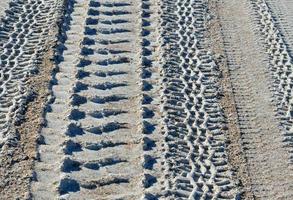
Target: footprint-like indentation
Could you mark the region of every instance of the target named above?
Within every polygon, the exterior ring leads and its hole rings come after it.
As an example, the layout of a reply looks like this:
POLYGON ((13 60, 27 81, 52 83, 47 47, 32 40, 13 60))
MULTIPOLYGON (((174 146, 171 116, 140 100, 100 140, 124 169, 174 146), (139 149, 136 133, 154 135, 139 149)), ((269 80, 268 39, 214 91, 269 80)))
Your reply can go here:
POLYGON ((143 197, 143 200, 157 200, 160 199, 156 196, 150 193, 145 193, 143 197))
POLYGON ((73 141, 73 139, 72 141, 71 139, 66 141, 63 143, 64 149, 63 147, 63 152, 68 155, 70 155, 74 152, 82 151, 82 147, 81 144, 78 143, 73 141))
POLYGON ((72 158, 66 157, 63 161, 61 165, 61 171, 63 172, 67 172, 78 171, 82 168, 80 168, 81 164, 80 162, 70 159, 72 158))
POLYGON ((93 86, 95 89, 104 90, 110 90, 114 88, 120 87, 124 87, 128 85, 125 83, 118 83, 104 82, 106 83, 97 84, 93 86))
POLYGON ((157 182, 157 181, 156 177, 153 176, 149 174, 144 174, 144 177, 142 182, 144 187, 147 188, 151 187, 153 184, 157 182))
POLYGON ((142 123, 142 128, 143 134, 152 134, 155 129, 155 126, 149 122, 144 120, 142 123))
POLYGON ((102 167, 109 167, 109 166, 118 164, 123 162, 127 162, 127 160, 119 158, 111 157, 109 158, 105 158, 97 161, 93 161, 87 162, 83 164, 83 167, 94 170, 98 170, 102 167))
POLYGON ((97 8, 101 6, 101 4, 99 2, 95 1, 90 1, 89 6, 90 7, 92 7, 97 8))
POLYGON ((86 21, 86 25, 96 25, 100 22, 98 21, 100 20, 96 19, 89 17, 91 18, 87 18, 86 21))
POLYGON ((111 116, 116 116, 120 114, 127 113, 126 111, 121 110, 105 109, 104 110, 91 112, 90 111, 89 115, 95 118, 101 119, 99 118, 105 118, 111 116))
POLYGON ((38 136, 36 140, 37 144, 40 145, 45 145, 46 144, 45 137, 42 135, 38 135, 38 136))
POLYGON ((90 98, 90 101, 94 102, 92 103, 102 104, 114 102, 116 102, 128 99, 127 97, 119 95, 110 95, 112 96, 108 96, 102 97, 98 96, 90 98))
POLYGON ((118 146, 122 145, 126 145, 128 143, 122 142, 118 142, 106 141, 102 141, 98 143, 86 143, 85 146, 86 149, 97 151, 105 148, 109 148, 118 146))
POLYGON ((123 2, 115 2, 113 3, 108 2, 101 4, 105 7, 121 7, 130 6, 131 4, 123 2))
POLYGON ((153 89, 153 85, 148 82, 144 80, 142 82, 142 90, 145 91, 149 91, 153 89))
POLYGON ((80 125, 72 122, 72 123, 69 124, 65 133, 67 135, 71 137, 75 137, 76 135, 80 135, 84 134, 84 132, 82 128, 81 129, 80 125))
MULTIPOLYGON (((144 56, 148 56, 152 55, 152 51, 145 47, 143 47, 142 50, 142 55, 144 56)), ((148 58, 143 58, 146 59, 148 58)))
POLYGON ((131 41, 124 39, 111 40, 107 40, 103 39, 105 40, 98 40, 98 43, 101 44, 105 45, 116 44, 128 43, 131 41))
POLYGON ((78 70, 75 77, 78 79, 82 79, 86 77, 90 76, 90 73, 86 71, 82 70, 78 70))
POLYGON ((85 27, 84 34, 87 35, 96 35, 97 34, 97 30, 95 28, 85 27))
POLYGON ((143 157, 143 161, 142 166, 146 169, 152 170, 153 169, 153 165, 156 163, 156 159, 149 155, 144 155, 143 157))
MULTIPOLYGON (((77 93, 81 91, 86 90, 88 89, 88 85, 83 83, 79 81, 77 81, 73 89, 74 92, 77 93)), ((74 105, 78 105, 83 104, 87 102, 87 99, 82 99, 86 97, 82 97, 78 95, 77 98, 75 93, 73 96, 72 94, 73 101, 72 99, 72 104, 74 105)))
POLYGON ((109 25, 122 24, 130 22, 127 20, 119 19, 115 19, 113 20, 101 20, 100 23, 109 25))
MULTIPOLYGON (((148 20, 144 20, 143 18, 142 22, 142 26, 145 27, 150 26, 151 25, 149 21, 148 20)), ((145 14, 144 12, 142 15, 145 14)))
POLYGON ((113 122, 109 122, 109 123, 99 126, 95 127, 92 127, 86 128, 87 131, 91 133, 96 134, 108 133, 113 132, 120 129, 127 129, 126 123, 113 122))
POLYGON ((148 118, 152 118, 154 116, 154 112, 148 108, 147 107, 143 107, 142 110, 142 114, 143 118, 146 118, 144 119, 148 118))
MULTIPOLYGON (((152 67, 152 61, 149 59, 145 57, 143 57, 142 60, 142 66, 147 67, 152 67)), ((151 75, 150 73, 149 78, 151 75)))
POLYGON ((144 38, 143 37, 141 44, 144 48, 145 47, 150 46, 150 41, 144 38))
POLYGON ((155 146, 156 147, 155 141, 147 137, 145 137, 142 139, 143 145, 143 150, 146 151, 152 150, 155 146))
POLYGON ((146 36, 150 35, 150 31, 146 29, 142 29, 141 33, 142 37, 146 37, 146 36))
POLYGON ((76 180, 69 178, 62 178, 59 185, 58 190, 61 195, 71 192, 76 192, 80 190, 80 186, 78 182, 76 180))
POLYGON ((143 105, 148 104, 150 104, 153 100, 153 98, 146 94, 143 94, 142 97, 142 103, 143 105))
MULTIPOLYGON (((79 95, 77 94, 73 94, 71 98, 71 104, 74 106, 78 106, 82 104, 85 104, 87 102, 87 98, 79 95)), ((76 87, 79 92, 82 89, 84 89, 88 87, 85 85, 79 85, 81 84, 77 85, 76 83, 75 89, 76 87), (81 87, 78 87, 79 86, 81 87)))
POLYGON ((79 120, 85 118, 85 113, 86 112, 80 111, 77 109, 73 109, 68 117, 69 119, 78 121, 79 120))
POLYGON ((95 40, 87 37, 84 37, 82 44, 85 45, 94 45, 95 44, 95 40))
POLYGON ((93 55, 94 54, 94 50, 90 48, 84 47, 81 49, 81 55, 88 56, 89 55, 93 55))
POLYGON ((91 8, 88 10, 88 15, 91 16, 97 16, 101 13, 99 11, 91 8))
POLYGON ((109 29, 99 29, 98 32, 102 34, 108 35, 110 34, 125 33, 131 32, 130 30, 121 28, 113 28, 109 29))
POLYGON ((102 60, 97 62, 96 64, 103 66, 113 65, 118 64, 123 64, 131 62, 129 61, 131 60, 127 57, 118 57, 120 58, 112 59, 108 59, 102 60))
POLYGON ((101 11, 101 14, 108 16, 114 16, 125 15, 132 14, 130 12, 121 10, 114 10, 112 11, 101 11))
POLYGON ((81 59, 78 65, 77 66, 77 67, 81 67, 81 68, 92 64, 92 61, 84 59, 81 59))
POLYGON ((142 69, 141 76, 142 79, 147 79, 151 77, 152 75, 151 71, 150 71, 146 69, 142 69))
POLYGON ((127 72, 121 71, 97 71, 99 72, 95 72, 94 74, 99 77, 106 77, 111 76, 109 77, 114 76, 123 75, 127 74, 127 72))

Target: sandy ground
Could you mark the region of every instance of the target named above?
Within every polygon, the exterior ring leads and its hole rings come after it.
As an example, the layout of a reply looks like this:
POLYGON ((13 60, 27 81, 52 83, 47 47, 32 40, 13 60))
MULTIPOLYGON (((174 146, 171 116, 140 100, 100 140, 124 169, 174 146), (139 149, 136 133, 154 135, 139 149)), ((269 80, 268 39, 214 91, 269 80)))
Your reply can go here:
MULTIPOLYGON (((276 101, 277 106, 271 92, 277 93, 276 88, 271 88, 267 87, 273 82, 275 77, 270 75, 270 63, 266 54, 266 49, 259 45, 263 39, 252 27, 258 28, 258 25, 252 19, 260 19, 262 16, 257 6, 264 7, 263 2, 255 2, 252 8, 247 2, 241 4, 237 1, 223 2, 220 15, 222 20, 226 54, 230 62, 229 66, 231 81, 237 107, 240 131, 242 134, 241 139, 243 148, 247 161, 248 171, 251 176, 251 188, 253 193, 257 198, 266 199, 272 199, 276 198, 285 199, 290 199, 292 196, 290 189, 292 185, 292 171, 289 165, 289 155, 286 148, 284 148, 282 132, 280 128, 280 122, 275 116, 275 109, 280 102, 276 101), (252 14, 255 10, 256 15, 252 14), (240 14, 241 17, 235 17, 240 14)), ((268 51, 279 51, 275 46, 270 46, 268 51)), ((277 36, 272 34, 272 39, 277 36)), ((267 25, 272 27, 272 24, 267 25)))
POLYGON ((9 7, 9 0, 4 0, 0 2, 0 15, 2 18, 5 14, 5 10, 9 7))
POLYGON ((14 0, 9 6, 6 0, 0 2, 1 27, 0 32, 0 151, 0 199, 135 199, 151 200, 162 199, 257 199, 271 200, 280 199, 293 199, 292 136, 293 43, 292 25, 293 5, 289 0, 196 0, 65 0, 14 0))

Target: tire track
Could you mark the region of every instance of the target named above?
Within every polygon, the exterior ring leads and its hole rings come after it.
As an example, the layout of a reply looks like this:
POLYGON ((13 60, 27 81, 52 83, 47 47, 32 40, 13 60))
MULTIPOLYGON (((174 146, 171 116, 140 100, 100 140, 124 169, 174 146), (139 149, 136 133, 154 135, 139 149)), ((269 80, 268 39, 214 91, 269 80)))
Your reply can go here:
MULTIPOLYGON (((35 165, 36 179, 32 186, 33 196, 37 199, 51 199, 57 196, 62 199, 127 199, 137 199, 145 193, 145 198, 149 197, 148 192, 143 192, 143 188, 155 187, 154 179, 149 168, 154 155, 147 145, 154 144, 155 134, 153 122, 155 118, 141 120, 145 116, 150 116, 147 111, 153 105, 151 90, 141 93, 140 79, 138 72, 141 62, 152 62, 152 56, 143 52, 140 43, 141 25, 138 21, 142 20, 137 14, 143 6, 147 10, 147 3, 140 4, 135 1, 91 1, 68 1, 60 41, 57 66, 59 70, 54 79, 52 89, 52 100, 49 104, 46 114, 47 126, 43 128, 42 133, 44 140, 39 147, 40 159, 35 165), (143 104, 142 112, 138 112, 141 108, 143 104), (142 60, 139 56, 142 52, 142 60), (149 154, 143 154, 143 150, 149 154)), ((141 72, 141 76, 148 74, 144 66, 141 72)), ((146 76, 144 81, 150 81, 151 76, 146 76)), ((146 41, 152 36, 144 35, 146 41)))
POLYGON ((157 0, 141 0, 141 45, 142 43, 141 52, 141 63, 142 69, 140 73, 142 96, 141 104, 142 127, 141 129, 144 136, 142 139, 143 155, 142 165, 144 169, 143 185, 144 189, 144 193, 141 199, 150 200, 158 199, 161 195, 162 186, 161 183, 163 178, 162 175, 162 168, 161 164, 162 160, 161 152, 162 140, 161 130, 160 95, 160 78, 159 47, 159 29, 156 28, 159 26, 159 6, 157 0))
POLYGON ((222 26, 219 14, 220 7, 221 3, 217 0, 213 1, 213 0, 208 2, 209 6, 208 10, 210 18, 208 25, 208 31, 209 45, 212 50, 216 59, 216 63, 219 67, 220 73, 220 80, 221 92, 223 96, 220 102, 225 114, 226 122, 227 127, 224 132, 227 138, 227 150, 229 163, 235 172, 235 176, 234 178, 237 182, 237 187, 239 191, 239 199, 243 199, 247 200, 254 199, 251 188, 251 179, 248 172, 247 162, 244 154, 243 156, 244 149, 241 140, 241 132, 239 128, 238 114, 236 107, 234 93, 233 93, 229 69, 226 55, 224 45, 223 34, 221 30, 222 26))
POLYGON ((61 136, 67 128, 67 122, 66 117, 70 108, 70 104, 68 102, 72 93, 66 92, 72 90, 74 78, 74 62, 78 62, 78 57, 72 60, 68 59, 78 55, 80 51, 78 42, 82 40, 83 35, 77 34, 76 30, 82 30, 84 22, 82 20, 79 25, 73 23, 76 18, 81 18, 79 13, 86 13, 82 6, 82 3, 73 1, 67 1, 65 5, 58 41, 58 45, 56 48, 56 70, 61 71, 53 76, 51 89, 52 93, 45 111, 46 127, 42 128, 40 137, 38 150, 40 162, 35 162, 35 182, 32 182, 31 191, 34 199, 54 199, 57 195, 57 188, 59 183, 61 174, 59 169, 63 158, 62 151, 62 143, 65 139, 61 136), (54 116, 53 109, 54 104, 63 109, 58 111, 59 113, 64 115, 65 117, 54 116), (61 97, 62 93, 57 94, 56 90, 61 90, 62 86, 65 91, 61 97), (66 60, 70 60, 66 63, 61 62, 66 60), (58 127, 56 123, 63 125, 58 127), (66 88, 66 84, 70 88, 66 88), (57 85, 57 80, 60 85, 57 85))
MULTIPOLYGON (((256 15, 259 17, 260 29, 263 33, 264 42, 270 61, 270 69, 273 82, 272 86, 272 90, 274 94, 275 102, 278 109, 277 114, 280 119, 283 130, 284 140, 285 146, 289 147, 288 151, 292 152, 293 139, 292 126, 293 123, 292 118, 292 82, 293 84, 292 78, 293 62, 292 57, 290 54, 290 49, 278 27, 279 27, 273 17, 270 9, 265 1, 256 1, 252 2, 257 13, 256 15)), ((292 156, 291 154, 289 162, 292 164, 292 156)))
POLYGON ((9 9, 6 10, 6 15, 2 19, 0 30, 0 41, 1 45, 0 56, 0 65, 1 65, 0 80, 0 145, 8 144, 8 146, 12 146, 18 139, 18 135, 15 130, 14 126, 19 125, 23 118, 26 103, 32 96, 26 86, 26 82, 31 75, 37 73, 37 68, 41 61, 43 54, 43 48, 50 39, 48 38, 50 29, 56 21, 56 15, 60 2, 51 0, 50 1, 34 0, 16 1, 18 0, 9 2, 9 9))
MULTIPOLYGON (((292 184, 292 171, 288 164, 289 155, 282 141, 282 130, 280 127, 280 122, 276 112, 276 102, 274 98, 280 94, 275 85, 277 81, 271 78, 270 74, 270 59, 266 52, 266 41, 263 41, 258 31, 258 23, 265 34, 267 30, 258 21, 266 21, 257 14, 252 14, 260 1, 253 1, 254 8, 250 7, 249 2, 229 1, 221 1, 220 15, 222 23, 224 40, 229 69, 231 76, 231 80, 238 114, 240 130, 242 135, 241 140, 247 161, 248 170, 251 180, 251 188, 255 199, 292 199, 292 194, 291 190, 292 184)), ((267 32, 270 34, 275 32, 267 32)), ((264 15, 269 18, 267 14, 264 15)))
POLYGON ((162 2, 162 29, 163 51, 162 59, 163 65, 162 73, 163 81, 163 113, 164 127, 163 131, 165 138, 164 143, 164 171, 165 181, 164 196, 173 199, 232 199, 236 198, 236 192, 226 156, 225 149, 225 138, 221 130, 224 124, 223 113, 219 106, 219 99, 217 90, 219 86, 217 81, 218 77, 217 67, 214 62, 211 53, 205 50, 205 42, 204 37, 207 8, 207 2, 203 1, 192 1, 188 0, 180 1, 167 0, 162 2))
POLYGON ((282 0, 278 1, 274 0, 267 0, 266 2, 268 7, 269 7, 271 13, 270 14, 274 17, 274 21, 275 25, 279 30, 282 36, 284 36, 283 39, 292 57, 293 41, 293 35, 291 34, 293 30, 292 26, 293 18, 293 2, 288 0, 282 0))
MULTIPOLYGON (((1 68, 0 77, 0 136, 1 146, 0 173, 0 196, 4 199, 30 198, 28 190, 31 177, 31 171, 33 160, 35 157, 34 150, 35 138, 38 127, 41 122, 37 121, 31 122, 32 118, 28 112, 30 112, 30 104, 36 103, 32 106, 38 109, 41 103, 40 99, 44 91, 40 91, 43 85, 41 83, 38 87, 32 85, 32 80, 44 77, 49 67, 43 65, 46 61, 48 50, 55 41, 55 26, 59 18, 62 2, 58 0, 40 1, 18 0, 14 0, 9 2, 1 1, 1 3, 7 3, 5 13, 1 14, 0 33, 0 64, 1 68), (28 120, 31 124, 31 129, 25 127, 29 127, 28 120)), ((40 115, 37 109, 35 115, 36 116, 40 115)))

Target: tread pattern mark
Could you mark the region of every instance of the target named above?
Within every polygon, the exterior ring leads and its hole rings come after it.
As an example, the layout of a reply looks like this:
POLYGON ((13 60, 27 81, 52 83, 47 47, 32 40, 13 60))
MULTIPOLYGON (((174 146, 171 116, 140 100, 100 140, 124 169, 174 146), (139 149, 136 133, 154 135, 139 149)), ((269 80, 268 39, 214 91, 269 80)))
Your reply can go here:
POLYGON ((42 0, 26 0, 22 1, 18 0, 14 0, 9 3, 9 9, 5 10, 5 16, 1 19, 0 32, 0 42, 1 46, 0 55, 0 64, 1 68, 0 75, 0 147, 7 143, 10 147, 18 140, 18 136, 15 130, 14 126, 19 124, 22 121, 26 103, 33 95, 26 86, 27 79, 34 74, 36 74, 43 55, 43 47, 52 39, 48 39, 50 30, 56 22, 62 3, 61 1, 51 0, 46 1, 42 0))
MULTIPOLYGON (((264 42, 269 58, 270 64, 269 68, 271 73, 273 83, 271 89, 273 93, 275 103, 277 106, 277 114, 282 124, 280 124, 283 129, 283 133, 284 137, 283 141, 285 146, 290 149, 287 151, 292 151, 293 141, 293 126, 292 128, 293 122, 292 118, 293 116, 293 101, 292 97, 293 83, 293 62, 292 57, 289 50, 288 45, 285 41, 279 29, 275 19, 273 18, 271 10, 268 5, 267 2, 263 0, 253 1, 252 3, 259 17, 259 27, 265 41, 264 42)), ((290 159, 288 162, 292 163, 293 155, 290 155, 290 159)))
POLYGON ((148 156, 143 156, 143 144, 146 140, 143 135, 147 135, 150 127, 147 122, 142 123, 142 114, 148 112, 139 112, 142 105, 150 105, 152 100, 147 94, 141 94, 140 79, 138 73, 141 61, 139 54, 141 50, 140 41, 141 28, 137 22, 141 18, 137 15, 141 5, 135 1, 98 1, 94 0, 80 1, 69 1, 65 10, 64 26, 60 38, 60 44, 58 48, 57 65, 59 69, 53 81, 52 92, 52 100, 49 104, 46 114, 47 126, 43 128, 42 133, 45 142, 39 146, 40 162, 36 162, 36 180, 32 185, 33 195, 37 198, 50 199, 56 197, 63 199, 118 199, 136 199, 143 195, 143 188, 154 184, 152 176, 147 174, 143 176, 143 167, 147 168, 151 162, 148 161, 148 156), (145 166, 141 164, 146 161, 145 166))
POLYGON ((284 147, 281 124, 277 114, 278 110, 275 97, 278 92, 275 87, 275 81, 270 74, 270 57, 266 51, 267 46, 265 40, 260 33, 259 29, 261 25, 260 20, 261 18, 256 9, 256 4, 251 4, 252 1, 246 1, 240 2, 235 0, 221 1, 222 10, 220 14, 222 23, 226 55, 228 59, 228 64, 238 116, 239 126, 241 134, 241 142, 247 162, 248 172, 251 179, 251 188, 254 198, 265 199, 289 199, 293 196, 290 189, 292 180, 292 170, 288 163, 289 156, 287 151, 284 147), (229 12, 224 11, 229 9, 229 12))
POLYGON ((219 106, 217 77, 218 77, 217 67, 214 62, 211 53, 204 48, 204 38, 206 5, 206 1, 198 1, 186 0, 182 1, 168 0, 164 0, 161 7, 162 11, 162 36, 164 49, 162 74, 163 78, 163 102, 165 146, 165 161, 164 165, 165 173, 165 190, 164 195, 169 198, 180 199, 234 199, 237 193, 232 180, 224 147, 225 138, 221 130, 223 127, 224 121, 223 112, 219 106))

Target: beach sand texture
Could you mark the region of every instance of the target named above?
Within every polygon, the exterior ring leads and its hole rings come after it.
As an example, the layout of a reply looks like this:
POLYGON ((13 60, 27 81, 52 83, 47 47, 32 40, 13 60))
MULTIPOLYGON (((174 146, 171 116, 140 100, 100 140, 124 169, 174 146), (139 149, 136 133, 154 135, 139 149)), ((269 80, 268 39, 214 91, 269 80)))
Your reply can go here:
POLYGON ((287 0, 63 0, 4 0, 0 4, 0 199, 28 199, 129 200, 188 199, 193 200, 222 199, 293 200, 293 171, 292 167, 293 137, 293 27, 293 3, 287 0))

